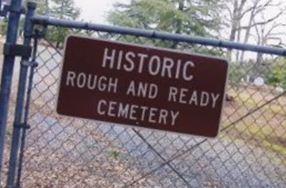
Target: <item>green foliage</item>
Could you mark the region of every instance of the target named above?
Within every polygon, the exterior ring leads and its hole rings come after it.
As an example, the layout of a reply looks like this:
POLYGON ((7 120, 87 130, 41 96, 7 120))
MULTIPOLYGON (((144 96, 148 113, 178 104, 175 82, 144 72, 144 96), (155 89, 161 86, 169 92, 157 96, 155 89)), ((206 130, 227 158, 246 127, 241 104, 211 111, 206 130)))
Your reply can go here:
POLYGON ((70 32, 67 28, 55 27, 50 27, 46 36, 46 38, 50 41, 55 43, 57 48, 62 48, 66 37, 70 34, 70 32))
POLYGON ((247 75, 250 73, 252 66, 248 64, 243 64, 243 65, 239 63, 230 63, 229 66, 229 72, 228 76, 229 84, 233 86, 239 86, 242 80, 246 80, 247 75))
POLYGON ((243 64, 235 62, 231 62, 229 66, 229 83, 234 86, 239 85, 243 80, 247 81, 248 78, 251 83, 256 77, 261 77, 265 79, 267 84, 278 86, 282 86, 281 84, 283 81, 283 76, 282 76, 284 73, 284 78, 286 78, 285 74, 286 72, 285 67, 286 69, 286 62, 282 67, 281 63, 276 62, 274 59, 270 59, 262 62, 263 63, 258 63, 251 60, 248 61, 243 63, 243 64), (284 72, 283 70, 283 66, 284 68, 284 72))
MULTIPOLYGON (((136 28, 157 30, 158 31, 164 31, 172 33, 202 36, 214 36, 218 32, 220 23, 219 15, 220 5, 220 0, 155 0, 133 0, 128 4, 116 4, 114 10, 109 13, 108 18, 109 22, 115 25, 131 27, 136 28)), ((186 45, 182 46, 175 43, 166 43, 164 44, 160 43, 159 46, 184 49, 198 49, 191 45, 186 45)))
POLYGON ((51 15, 54 17, 67 20, 73 20, 77 19, 80 14, 80 12, 79 8, 76 8, 73 0, 52 0, 53 4, 52 8, 51 9, 51 15))
MULTIPOLYGON (((80 14, 80 12, 79 8, 75 7, 74 2, 73 0, 50 0, 52 1, 44 0, 40 0, 39 12, 43 14, 48 14, 53 17, 61 19, 70 20, 74 20, 78 18, 80 14)), ((55 43, 56 47, 61 48, 63 45, 65 38, 70 34, 70 30, 66 28, 58 27, 50 27, 48 30, 46 38, 50 41, 55 43)))
MULTIPOLYGON (((32 0, 32 1, 37 3, 37 14, 42 15, 48 15, 57 18, 69 20, 74 20, 78 18, 80 14, 80 9, 74 6, 74 0, 32 0)), ((58 27, 49 27, 48 30, 46 37, 48 40, 56 44, 57 47, 62 47, 63 43, 65 39, 71 32, 69 29, 58 27)), ((0 33, 1 35, 5 35, 7 30, 7 19, 4 19, 4 20, 0 22, 0 33)), ((23 17, 20 21, 20 34, 22 34, 24 25, 24 21, 23 17)))
POLYGON ((285 89, 286 89, 286 58, 279 58, 277 62, 273 62, 275 63, 271 66, 271 68, 270 72, 267 77, 267 82, 272 85, 275 86, 279 86, 285 89))
POLYGON ((220 22, 219 18, 217 14, 218 4, 219 1, 211 0, 203 0, 199 1, 183 0, 134 0, 129 4, 116 4, 114 11, 110 12, 107 20, 113 24, 132 27, 146 29, 152 29, 170 32, 175 33, 194 34, 202 36, 210 35, 210 31, 217 31, 220 22))
POLYGON ((285 89, 286 89, 286 58, 279 58, 277 59, 269 59, 260 64, 257 63, 252 61, 243 64, 235 63, 230 63, 229 72, 229 83, 234 86, 240 84, 242 80, 246 80, 247 76, 251 79, 255 78, 259 76, 265 79, 267 84, 274 86, 279 86, 285 89))
POLYGON ((120 157, 120 152, 119 151, 111 150, 113 151, 109 151, 109 155, 116 160, 120 157))
POLYGON ((2 36, 6 35, 7 30, 8 22, 7 18, 4 18, 4 19, 0 21, 0 33, 2 36))
MULTIPOLYGON (((50 14, 54 17, 67 20, 74 20, 78 18, 80 14, 80 10, 79 9, 75 7, 74 2, 73 0, 52 0, 53 6, 51 7, 50 14)), ((66 28, 56 27, 54 27, 50 29, 47 36, 49 40, 56 43, 56 47, 61 48, 63 45, 65 39, 70 33, 70 31, 66 28)))
POLYGON ((33 1, 37 3, 37 13, 41 15, 45 15, 49 13, 50 10, 49 7, 50 0, 35 0, 33 1))

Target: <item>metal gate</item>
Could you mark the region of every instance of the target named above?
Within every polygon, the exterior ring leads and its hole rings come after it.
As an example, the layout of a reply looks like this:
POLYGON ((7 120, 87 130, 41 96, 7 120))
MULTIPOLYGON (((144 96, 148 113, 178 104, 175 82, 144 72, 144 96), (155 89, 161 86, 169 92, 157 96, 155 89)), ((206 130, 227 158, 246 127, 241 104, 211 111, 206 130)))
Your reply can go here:
POLYGON ((101 25, 56 19, 34 15, 36 5, 28 2, 23 45, 16 45, 16 32, 20 14, 22 14, 20 1, 14 0, 10 6, 9 25, 4 53, 5 57, 2 74, 0 119, 1 123, 1 185, 9 187, 189 187, 286 187, 286 92, 267 83, 259 87, 248 80, 248 76, 262 77, 269 74, 273 68, 286 69, 286 64, 279 63, 281 57, 286 56, 286 49, 248 45, 224 41, 159 32, 101 25), (189 52, 193 51, 224 54, 228 50, 252 51, 251 55, 264 54, 271 57, 271 62, 261 65, 252 63, 242 64, 230 63, 229 81, 227 87, 227 101, 224 107, 220 135, 214 139, 209 139, 192 136, 183 136, 169 133, 116 126, 112 124, 60 116, 55 112, 56 98, 62 58, 62 49, 56 47, 46 36, 47 27, 65 28, 68 34, 86 35, 97 38, 170 48, 176 46, 178 50, 189 52), (13 64, 16 56, 22 56, 21 62, 15 61, 19 66, 19 77, 17 98, 13 91, 9 101, 13 64), (14 122, 13 126, 9 124, 11 117, 14 122), (12 115, 14 105, 16 115, 12 115), (7 119, 9 128, 5 128, 7 119))

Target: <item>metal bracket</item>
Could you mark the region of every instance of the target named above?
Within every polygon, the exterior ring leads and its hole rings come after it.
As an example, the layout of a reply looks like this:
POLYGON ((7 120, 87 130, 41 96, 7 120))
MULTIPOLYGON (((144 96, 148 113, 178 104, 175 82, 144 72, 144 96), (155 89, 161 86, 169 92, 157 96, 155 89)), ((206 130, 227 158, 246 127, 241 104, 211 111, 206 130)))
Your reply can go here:
POLYGON ((23 7, 21 7, 18 9, 12 6, 9 6, 8 11, 9 9, 9 12, 19 13, 24 14, 25 12, 25 8, 23 7))
POLYGON ((14 124, 14 128, 25 129, 30 129, 30 125, 23 123, 21 124, 14 124))
POLYGON ((37 39, 40 39, 45 37, 47 30, 47 26, 43 26, 35 25, 35 27, 32 34, 28 34, 24 33, 24 37, 29 37, 37 39))
POLYGON ((44 38, 47 32, 47 26, 45 25, 43 26, 38 27, 40 26, 36 26, 35 30, 34 28, 35 37, 40 38, 44 38))
POLYGON ((0 11, 0 16, 5 17, 7 16, 8 12, 11 12, 24 14, 25 13, 25 9, 26 8, 22 7, 19 9, 12 8, 12 6, 8 5, 4 5, 3 8, 4 9, 0 11))
POLYGON ((0 11, 0 16, 5 17, 6 17, 9 10, 9 6, 6 5, 2 8, 4 9, 0 11))
POLYGON ((3 53, 4 55, 13 56, 19 56, 29 58, 31 55, 32 50, 31 46, 27 46, 19 45, 18 44, 14 45, 7 43, 5 44, 4 45, 3 53))
POLYGON ((38 66, 38 62, 34 61, 21 61, 21 64, 25 66, 36 68, 38 66))

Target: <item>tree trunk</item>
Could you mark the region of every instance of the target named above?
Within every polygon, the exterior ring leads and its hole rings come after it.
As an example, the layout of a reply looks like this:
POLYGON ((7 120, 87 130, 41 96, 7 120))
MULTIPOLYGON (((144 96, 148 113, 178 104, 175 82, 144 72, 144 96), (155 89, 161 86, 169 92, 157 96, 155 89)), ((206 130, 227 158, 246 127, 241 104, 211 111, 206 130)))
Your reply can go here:
MULTIPOLYGON (((252 27, 251 26, 253 22, 256 15, 256 12, 255 14, 257 7, 257 6, 259 2, 260 1, 256 1, 256 2, 253 8, 252 8, 248 22, 248 27, 246 28, 245 35, 243 43, 246 44, 248 41, 250 36, 250 32, 252 27)), ((242 64, 244 60, 244 57, 245 51, 242 51, 240 58, 240 64, 242 64)))
POLYGON ((60 42, 58 40, 56 43, 56 48, 59 49, 60 47, 60 42))
MULTIPOLYGON (((182 21, 181 19, 177 19, 176 22, 176 29, 175 33, 177 34, 181 34, 182 30, 182 21)), ((185 0, 181 0, 179 1, 178 10, 182 12, 184 9, 185 0)), ((173 42, 173 46, 172 44, 171 48, 176 49, 178 45, 178 42, 173 42)))
MULTIPOLYGON (((231 25, 231 29, 229 39, 229 41, 235 41, 235 38, 237 30, 237 20, 238 4, 238 0, 235 0, 234 2, 232 15, 233 17, 233 19, 231 25)), ((232 49, 228 49, 227 54, 227 58, 230 62, 232 58, 232 49)))

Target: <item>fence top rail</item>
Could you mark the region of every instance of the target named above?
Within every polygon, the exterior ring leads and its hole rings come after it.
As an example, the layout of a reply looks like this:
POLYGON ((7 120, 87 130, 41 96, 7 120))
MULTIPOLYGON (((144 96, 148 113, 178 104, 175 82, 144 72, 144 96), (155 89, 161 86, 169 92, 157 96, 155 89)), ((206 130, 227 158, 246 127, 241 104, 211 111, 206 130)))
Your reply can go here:
POLYGON ((284 48, 273 47, 265 46, 254 45, 228 41, 207 38, 201 37, 197 37, 179 34, 174 34, 165 32, 161 32, 152 30, 147 30, 125 27, 111 26, 99 24, 94 24, 86 22, 73 21, 69 20, 58 19, 45 16, 40 16, 38 15, 31 18, 34 24, 45 25, 58 26, 68 28, 81 29, 113 33, 120 34, 124 34, 149 38, 159 39, 172 41, 179 42, 184 42, 196 44, 232 49, 249 51, 262 53, 282 56, 286 56, 286 49, 284 48))

